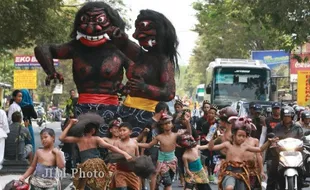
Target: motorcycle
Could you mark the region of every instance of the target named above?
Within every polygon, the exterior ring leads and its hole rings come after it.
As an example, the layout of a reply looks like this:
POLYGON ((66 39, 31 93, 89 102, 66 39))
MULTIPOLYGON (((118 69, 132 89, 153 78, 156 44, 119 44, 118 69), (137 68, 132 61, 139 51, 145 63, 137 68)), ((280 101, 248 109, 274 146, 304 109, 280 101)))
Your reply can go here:
POLYGON ((300 180, 300 175, 303 169, 303 156, 301 152, 299 152, 303 150, 303 141, 298 139, 292 138, 281 139, 277 144, 279 149, 280 149, 279 158, 279 169, 280 173, 284 175, 285 185, 285 190, 297 190, 301 189, 301 183, 298 183, 303 180, 301 178, 300 180))
POLYGON ((44 122, 45 124, 46 122, 46 115, 44 114, 39 118, 41 119, 37 120, 37 124, 40 128, 44 122))
POLYGON ((310 177, 310 133, 306 134, 306 132, 303 140, 304 142, 304 148, 303 152, 304 160, 305 173, 305 177, 310 177))

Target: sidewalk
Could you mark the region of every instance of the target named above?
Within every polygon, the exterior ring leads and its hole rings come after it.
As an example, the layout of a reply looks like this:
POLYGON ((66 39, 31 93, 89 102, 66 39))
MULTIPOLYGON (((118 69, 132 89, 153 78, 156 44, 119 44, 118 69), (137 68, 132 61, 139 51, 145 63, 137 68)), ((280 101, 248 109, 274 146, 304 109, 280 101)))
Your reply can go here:
MULTIPOLYGON (((5 185, 11 181, 14 180, 18 180, 21 175, 22 174, 15 174, 17 175, 12 174, 10 175, 6 175, 0 176, 0 189, 4 189, 5 185)), ((26 182, 28 181, 27 179, 26 182)))

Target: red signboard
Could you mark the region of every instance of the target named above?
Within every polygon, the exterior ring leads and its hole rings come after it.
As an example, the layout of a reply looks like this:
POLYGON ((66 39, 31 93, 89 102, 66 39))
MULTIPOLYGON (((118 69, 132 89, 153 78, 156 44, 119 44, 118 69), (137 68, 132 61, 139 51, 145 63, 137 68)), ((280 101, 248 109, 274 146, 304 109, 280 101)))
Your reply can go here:
POLYGON ((305 63, 298 63, 298 61, 292 57, 295 57, 293 56, 295 55, 291 54, 290 61, 290 74, 297 74, 299 70, 300 71, 308 71, 310 70, 310 53, 306 53, 306 54, 299 55, 303 60, 306 57, 308 57, 309 61, 308 61, 305 63))
MULTIPOLYGON (((15 67, 40 67, 40 65, 37 60, 35 56, 15 56, 15 60, 14 63, 15 67)), ((54 65, 57 66, 59 65, 59 60, 57 59, 52 60, 54 61, 54 65)))

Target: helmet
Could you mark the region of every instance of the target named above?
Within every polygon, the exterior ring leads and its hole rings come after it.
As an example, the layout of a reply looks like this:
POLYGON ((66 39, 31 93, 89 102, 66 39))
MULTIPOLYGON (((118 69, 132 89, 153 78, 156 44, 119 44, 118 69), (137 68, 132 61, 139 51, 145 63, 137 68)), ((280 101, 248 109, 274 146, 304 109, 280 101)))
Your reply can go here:
POLYGON ((295 113, 298 113, 305 110, 305 108, 301 106, 296 106, 294 107, 295 113))
POLYGON ((262 106, 259 104, 255 104, 254 108, 255 112, 260 112, 258 113, 262 112, 262 106))
POLYGON ((304 119, 309 119, 310 117, 310 111, 302 111, 301 113, 301 117, 302 121, 304 119))
POLYGON ((281 108, 281 104, 278 102, 274 102, 272 105, 272 109, 279 108, 281 108))
POLYGON ((219 112, 219 116, 222 121, 227 121, 229 117, 236 116, 238 116, 238 112, 232 107, 224 107, 226 108, 222 108, 219 112))
POLYGON ((293 118, 295 114, 295 112, 293 108, 288 106, 284 107, 281 109, 281 119, 283 119, 283 117, 288 116, 292 117, 293 118))

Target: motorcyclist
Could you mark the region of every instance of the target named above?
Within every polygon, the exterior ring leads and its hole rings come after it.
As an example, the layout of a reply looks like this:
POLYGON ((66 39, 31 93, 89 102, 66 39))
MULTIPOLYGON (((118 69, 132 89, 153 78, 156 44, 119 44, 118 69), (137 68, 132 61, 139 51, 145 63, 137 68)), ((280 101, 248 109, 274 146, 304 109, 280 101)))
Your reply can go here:
MULTIPOLYGON (((255 104, 253 109, 254 111, 252 116, 251 117, 253 124, 255 124, 257 130, 252 130, 252 131, 250 136, 259 140, 262 139, 266 139, 261 136, 261 135, 267 133, 265 132, 266 130, 265 117, 263 116, 262 115, 263 108, 262 107, 260 104, 255 104), (264 133, 261 132, 265 131, 264 132, 264 133)), ((263 141, 262 144, 264 143, 263 141)))
MULTIPOLYGON (((277 124, 279 124, 281 121, 280 112, 281 114, 281 104, 277 102, 274 102, 272 105, 272 115, 265 120, 266 126, 266 132, 263 130, 265 139, 261 139, 262 143, 263 142, 267 139, 267 134, 272 133, 277 124)), ((267 149, 265 158, 266 162, 270 162, 271 159, 270 158, 271 154, 270 149, 267 149)), ((268 166, 267 169, 268 170, 269 170, 268 166)), ((263 138, 263 133, 262 136, 263 138)))
POLYGON ((301 116, 301 112, 302 112, 306 109, 304 107, 296 105, 297 106, 294 106, 295 115, 294 120, 295 121, 299 121, 301 116))
POLYGON ((310 131, 310 111, 306 110, 304 111, 302 111, 301 114, 301 119, 297 122, 295 123, 299 125, 303 128, 303 131, 304 133, 308 131, 310 131))
MULTIPOLYGON (((274 127, 273 132, 277 138, 278 137, 281 140, 289 137, 293 138, 302 139, 303 137, 303 132, 302 128, 293 121, 294 115, 295 117, 295 112, 293 108, 291 107, 285 107, 281 109, 280 118, 281 116, 281 122, 274 127)), ((283 174, 282 177, 278 172, 279 160, 279 156, 276 149, 272 147, 270 157, 271 161, 267 163, 267 168, 269 168, 268 173, 267 187, 266 190, 275 190, 277 181, 279 185, 281 190, 285 189, 284 185, 284 178, 283 174)), ((303 184, 301 181, 297 182, 303 186, 303 187, 307 187, 307 184, 303 184)), ((303 180, 303 177, 298 178, 303 180)))

